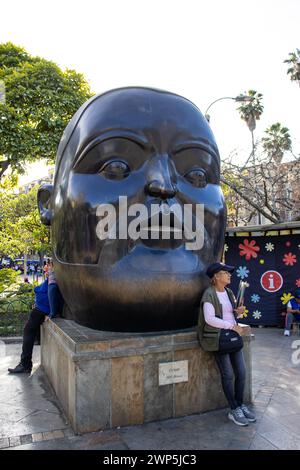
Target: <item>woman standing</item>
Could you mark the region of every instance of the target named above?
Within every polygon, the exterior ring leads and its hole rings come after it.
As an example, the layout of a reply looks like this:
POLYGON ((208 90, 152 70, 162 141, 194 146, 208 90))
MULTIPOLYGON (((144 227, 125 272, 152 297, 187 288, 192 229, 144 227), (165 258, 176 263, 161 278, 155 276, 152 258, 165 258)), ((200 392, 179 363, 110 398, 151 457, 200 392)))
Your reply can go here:
POLYGON ((237 324, 236 319, 241 317, 244 311, 245 307, 235 308, 235 298, 233 292, 226 286, 230 283, 231 277, 231 273, 236 268, 220 263, 213 263, 207 270, 207 274, 211 281, 211 286, 207 288, 203 294, 200 305, 198 328, 199 341, 202 348, 206 351, 214 352, 217 365, 220 371, 223 390, 230 407, 228 418, 238 425, 245 426, 250 422, 256 422, 255 416, 243 402, 244 387, 246 374, 245 369, 245 363, 242 349, 237 351, 223 354, 219 350, 219 342, 221 330, 232 330, 239 334, 242 334, 242 327, 237 324))

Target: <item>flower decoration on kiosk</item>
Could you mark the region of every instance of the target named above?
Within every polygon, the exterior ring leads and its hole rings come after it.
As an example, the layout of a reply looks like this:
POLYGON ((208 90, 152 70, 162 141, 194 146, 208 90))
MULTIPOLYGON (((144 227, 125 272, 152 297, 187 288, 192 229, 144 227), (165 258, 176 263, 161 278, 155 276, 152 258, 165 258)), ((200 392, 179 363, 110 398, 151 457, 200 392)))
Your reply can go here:
POLYGON ((244 239, 243 243, 239 244, 240 252, 240 256, 245 256, 245 258, 248 262, 251 258, 257 258, 258 254, 256 253, 260 251, 260 247, 258 246, 256 246, 256 241, 254 240, 249 241, 248 239, 244 239))
POLYGON ((287 266, 293 266, 297 261, 296 255, 295 255, 290 252, 289 253, 284 255, 283 260, 284 264, 287 266))

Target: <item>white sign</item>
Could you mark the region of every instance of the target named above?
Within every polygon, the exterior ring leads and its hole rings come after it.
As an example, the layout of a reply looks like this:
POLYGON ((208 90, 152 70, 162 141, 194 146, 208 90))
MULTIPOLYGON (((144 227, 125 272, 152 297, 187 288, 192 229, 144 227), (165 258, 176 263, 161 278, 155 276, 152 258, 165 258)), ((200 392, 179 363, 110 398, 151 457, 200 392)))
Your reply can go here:
POLYGON ((185 361, 180 361, 164 363, 159 363, 159 386, 164 385, 175 383, 186 382, 188 381, 188 360, 183 360, 185 361))

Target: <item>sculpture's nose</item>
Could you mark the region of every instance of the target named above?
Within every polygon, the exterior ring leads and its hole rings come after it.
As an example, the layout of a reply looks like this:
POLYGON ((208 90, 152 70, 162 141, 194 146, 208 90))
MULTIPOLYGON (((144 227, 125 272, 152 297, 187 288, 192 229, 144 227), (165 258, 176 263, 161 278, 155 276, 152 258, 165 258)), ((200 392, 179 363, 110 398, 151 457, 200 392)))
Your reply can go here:
POLYGON ((153 157, 149 163, 147 175, 147 182, 145 186, 145 192, 151 196, 163 199, 168 199, 174 197, 177 191, 176 182, 176 173, 174 165, 167 155, 162 155, 153 157))

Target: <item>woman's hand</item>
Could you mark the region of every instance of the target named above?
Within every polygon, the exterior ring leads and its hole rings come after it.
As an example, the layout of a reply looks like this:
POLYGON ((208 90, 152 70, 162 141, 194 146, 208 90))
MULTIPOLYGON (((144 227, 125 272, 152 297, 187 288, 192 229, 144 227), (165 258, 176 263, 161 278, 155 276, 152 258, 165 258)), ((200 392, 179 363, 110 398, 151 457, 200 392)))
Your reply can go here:
POLYGON ((238 325, 233 325, 235 326, 231 329, 236 332, 240 335, 242 336, 243 334, 243 327, 238 325))
POLYGON ((241 306, 235 309, 234 310, 235 313, 237 314, 238 318, 241 318, 245 312, 246 308, 245 306, 241 306))

